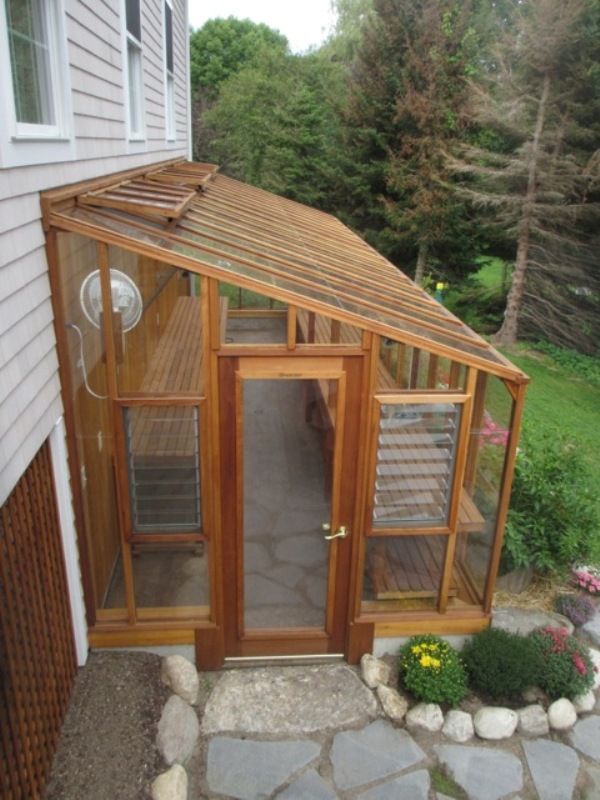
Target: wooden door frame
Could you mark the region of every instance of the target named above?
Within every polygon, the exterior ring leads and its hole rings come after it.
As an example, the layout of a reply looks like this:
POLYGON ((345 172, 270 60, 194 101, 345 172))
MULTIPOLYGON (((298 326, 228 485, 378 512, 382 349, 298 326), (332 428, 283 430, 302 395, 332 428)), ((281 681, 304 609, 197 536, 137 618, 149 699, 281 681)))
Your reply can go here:
POLYGON ((225 653, 227 657, 258 657, 336 653, 345 652, 351 606, 349 591, 354 537, 362 535, 355 507, 355 495, 357 489, 360 415, 363 357, 357 356, 255 354, 251 356, 219 355, 220 436, 219 441, 221 468, 221 521, 223 553, 221 579, 223 589, 225 653), (352 533, 347 539, 331 541, 330 548, 326 624, 324 630, 308 628, 257 629, 243 633, 243 500, 241 390, 243 381, 252 379, 309 379, 338 380, 338 403, 336 413, 336 437, 334 449, 331 508, 331 526, 347 525, 352 533))

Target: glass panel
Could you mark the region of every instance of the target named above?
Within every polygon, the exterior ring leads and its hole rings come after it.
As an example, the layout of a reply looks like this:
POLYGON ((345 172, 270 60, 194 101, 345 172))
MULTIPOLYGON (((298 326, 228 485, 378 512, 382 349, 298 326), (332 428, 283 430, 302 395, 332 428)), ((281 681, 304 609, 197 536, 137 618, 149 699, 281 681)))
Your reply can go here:
POLYGON ((443 390, 451 388, 463 388, 466 374, 465 369, 459 364, 448 359, 382 336, 380 347, 380 361, 378 369, 377 390, 414 389, 426 389, 443 390))
POLYGON ((328 576, 328 546, 321 525, 331 519, 331 495, 334 436, 334 419, 328 410, 328 400, 314 380, 246 380, 243 385, 244 511, 244 546, 245 628, 324 627, 328 576))
POLYGON ((126 23, 127 31, 139 41, 141 41, 141 28, 140 5, 140 0, 126 0, 126 23))
POLYGON ((138 321, 129 328, 125 317, 117 311, 118 303, 113 286, 113 315, 119 390, 123 392, 142 392, 150 394, 191 394, 198 395, 202 393, 202 352, 200 282, 182 270, 140 255, 114 247, 109 247, 110 268, 125 274, 138 289, 141 297, 142 311, 138 321))
MULTIPOLYGON (((184 607, 190 608, 190 616, 208 616, 209 606, 209 588, 207 543, 197 543, 149 544, 136 544, 132 546, 132 563, 135 603, 137 608, 184 607)), ((125 607, 125 585, 121 558, 119 558, 111 582, 105 607, 125 607)))
POLYGON ((75 439, 79 460, 83 510, 90 560, 90 569, 96 608, 114 607, 115 601, 109 597, 108 587, 120 555, 120 538, 113 466, 116 448, 111 421, 111 405, 107 397, 107 385, 105 351, 100 330, 89 322, 82 309, 80 302, 81 285, 98 267, 96 242, 75 234, 57 233, 60 294, 66 326, 65 339, 74 413, 75 439))
POLYGON ((142 94, 143 87, 142 76, 142 59, 141 50, 137 44, 128 40, 127 45, 128 73, 129 111, 129 119, 130 133, 133 135, 141 135, 143 132, 143 117, 142 94))
POLYGON ((249 290, 226 283, 219 283, 219 290, 221 301, 221 329, 224 344, 242 343, 255 344, 278 344, 287 342, 287 305, 281 302, 249 290))
POLYGON ((172 10, 168 2, 165 2, 164 6, 165 12, 165 35, 166 57, 166 68, 168 72, 173 73, 174 69, 173 46, 173 35, 172 10))
POLYGON ((198 411, 197 407, 177 406, 153 406, 149 407, 136 407, 124 409, 124 417, 133 531, 140 532, 201 531, 201 501, 198 411))
POLYGON ((416 525, 446 525, 452 488, 455 451, 462 406, 452 403, 428 403, 424 404, 382 404, 380 413, 373 520, 374 527, 386 527, 416 525))
MULTIPOLYGON (((362 611, 394 611, 415 610, 437 607, 439 589, 441 581, 448 536, 443 535, 424 536, 369 537, 366 541, 366 551, 362 611)), ((453 581, 450 590, 450 596, 457 594, 457 588, 453 581)))
POLYGON ((480 373, 474 403, 473 421, 469 442, 464 486, 459 517, 458 536, 455 559, 455 569, 461 573, 470 591, 466 599, 477 605, 483 601, 489 563, 493 545, 505 459, 512 414, 513 400, 505 385, 500 379, 480 373))
POLYGON ((52 99, 50 56, 47 17, 41 0, 7 0, 6 11, 16 116, 18 121, 24 123, 50 125, 55 124, 55 114, 52 99))
POLYGON ((360 347, 362 340, 362 330, 347 323, 334 320, 326 316, 299 308, 297 314, 298 341, 307 344, 321 344, 325 345, 338 344, 353 347, 360 347))

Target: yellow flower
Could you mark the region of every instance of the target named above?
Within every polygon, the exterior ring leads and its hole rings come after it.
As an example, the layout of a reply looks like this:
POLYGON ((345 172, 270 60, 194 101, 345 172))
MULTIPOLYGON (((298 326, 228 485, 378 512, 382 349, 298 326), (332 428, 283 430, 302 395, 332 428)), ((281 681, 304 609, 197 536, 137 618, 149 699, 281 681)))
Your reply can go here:
POLYGON ((419 654, 421 651, 421 645, 411 646, 411 652, 414 654, 419 654))

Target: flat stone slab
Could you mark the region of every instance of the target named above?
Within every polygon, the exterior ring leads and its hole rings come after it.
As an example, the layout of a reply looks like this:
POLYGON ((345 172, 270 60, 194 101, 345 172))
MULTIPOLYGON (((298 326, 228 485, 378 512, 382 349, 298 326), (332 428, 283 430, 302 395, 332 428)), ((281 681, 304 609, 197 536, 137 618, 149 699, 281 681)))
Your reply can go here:
POLYGON ((575 751, 566 745, 545 739, 540 739, 531 741, 523 741, 523 747, 529 768, 540 800, 563 800, 572 796, 579 767, 579 759, 575 751))
POLYGON ((570 737, 571 744, 583 753, 596 761, 600 762, 600 716, 594 715, 578 721, 574 727, 570 737))
POLYGON ((385 783, 358 795, 356 800, 398 800, 402 798, 413 800, 428 800, 429 796, 430 782, 430 777, 428 771, 424 770, 419 770, 385 783))
POLYGON ((337 796, 335 792, 329 784, 327 784, 315 770, 310 769, 299 777, 282 792, 276 795, 277 800, 336 800, 337 796))
POLYGON ((506 795, 522 790, 523 785, 523 768, 520 760, 513 755, 500 750, 466 745, 440 745, 433 747, 440 762, 446 766, 454 780, 465 790, 471 800, 499 800, 506 795))
POLYGON ((205 708, 201 731, 209 734, 229 732, 281 734, 308 734, 333 728, 359 725, 377 716, 377 703, 374 696, 351 669, 344 665, 329 666, 267 668, 233 671, 224 675, 216 685, 205 708))
POLYGON ((333 768, 335 785, 341 789, 350 789, 392 775, 416 764, 425 758, 425 754, 406 731, 395 729, 388 721, 378 720, 361 730, 340 732, 334 738, 330 758, 333 768))
POLYGON ((536 609, 523 609, 515 607, 501 607, 493 609, 491 627, 500 628, 509 632, 526 635, 538 628, 548 626, 566 628, 571 635, 575 628, 568 618, 555 612, 546 612, 536 609))
POLYGON ((263 742, 223 737, 215 737, 209 743, 207 761, 207 779, 210 791, 229 796, 241 800, 258 800, 268 796, 319 755, 320 747, 316 742, 304 741, 263 742))

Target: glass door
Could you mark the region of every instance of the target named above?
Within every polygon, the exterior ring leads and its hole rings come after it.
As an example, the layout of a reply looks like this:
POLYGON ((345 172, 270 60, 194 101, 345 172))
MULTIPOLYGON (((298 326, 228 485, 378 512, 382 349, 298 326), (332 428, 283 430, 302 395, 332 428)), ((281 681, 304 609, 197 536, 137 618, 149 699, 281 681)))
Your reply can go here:
MULTIPOLYGON (((237 596, 234 603, 226 598, 226 605, 235 606, 235 630, 230 637, 230 655, 270 655, 343 652, 348 604, 347 588, 353 532, 354 492, 343 486, 357 463, 352 451, 356 436, 347 434, 350 411, 359 405, 350 402, 349 389, 359 390, 359 381, 349 381, 343 358, 239 358, 235 366, 236 535, 235 539, 237 596), (344 473, 348 458, 353 467, 344 473)), ((360 371, 352 370, 353 379, 360 371)))

